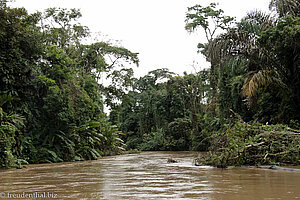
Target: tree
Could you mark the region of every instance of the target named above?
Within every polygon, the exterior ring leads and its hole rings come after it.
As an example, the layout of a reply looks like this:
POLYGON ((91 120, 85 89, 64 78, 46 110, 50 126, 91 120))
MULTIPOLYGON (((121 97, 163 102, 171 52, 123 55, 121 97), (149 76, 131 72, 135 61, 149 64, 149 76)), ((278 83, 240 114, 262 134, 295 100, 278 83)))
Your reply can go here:
POLYGON ((78 9, 71 9, 69 10, 65 8, 47 8, 41 18, 41 25, 42 31, 44 35, 45 43, 47 45, 56 45, 66 51, 70 54, 74 46, 79 47, 83 39, 87 38, 91 34, 88 28, 77 23, 78 19, 83 16, 78 9))
MULTIPOLYGON (((262 32, 261 36, 258 40, 260 46, 269 58, 268 63, 265 67, 266 72, 263 76, 262 80, 270 78, 272 82, 280 86, 279 92, 282 96, 283 100, 279 109, 279 116, 284 122, 288 123, 288 120, 293 119, 300 120, 300 113, 293 111, 296 110, 300 110, 300 90, 299 92, 300 83, 300 31, 299 27, 300 23, 300 17, 293 17, 288 15, 286 17, 279 19, 278 23, 274 26, 262 32), (274 77, 269 78, 271 74, 274 77)), ((262 82, 256 81, 262 85, 266 85, 269 81, 262 82)))
MULTIPOLYGON (((22 101, 7 102, 1 109, 1 122, 1 139, 0 149, 21 149, 12 151, 15 158, 23 158, 31 163, 68 161, 88 159, 95 159, 103 154, 116 153, 121 151, 123 143, 120 137, 120 133, 117 128, 107 121, 103 108, 104 101, 101 94, 103 86, 98 83, 98 74, 105 71, 113 76, 114 80, 117 80, 122 87, 130 86, 128 78, 133 74, 131 70, 119 69, 119 74, 115 68, 122 66, 121 60, 138 64, 137 54, 131 52, 125 48, 116 46, 103 42, 98 42, 91 44, 82 44, 82 40, 89 36, 89 30, 76 22, 81 15, 79 11, 74 9, 69 10, 52 8, 46 10, 45 14, 37 13, 29 15, 24 8, 11 8, 6 5, 6 1, 0 1, 1 5, 0 16, 0 41, 3 46, 0 50, 0 94, 13 95, 22 101), (19 113, 27 119, 22 127, 15 129, 15 124, 6 119, 18 116, 7 114, 2 110, 7 110, 11 113, 19 113), (2 124, 8 122, 12 125, 4 127, 2 124), (4 133, 8 128, 13 131, 4 133), (128 77, 124 72, 128 72, 128 77)), ((0 161, 1 166, 6 160, 13 160, 3 157, 0 161)))
POLYGON ((36 63, 41 53, 41 36, 38 29, 35 25, 39 19, 39 14, 28 15, 25 9, 19 8, 11 8, 6 6, 6 1, 1 1, 0 8, 0 42, 1 46, 0 51, 0 90, 2 93, 6 93, 23 98, 27 91, 23 91, 25 85, 30 89, 30 78, 36 73, 38 73, 36 63))
POLYGON ((188 11, 186 14, 186 22, 185 29, 189 31, 194 31, 199 27, 200 27, 204 30, 206 38, 208 42, 212 40, 214 38, 215 34, 218 34, 218 29, 225 30, 229 28, 231 23, 233 22, 234 18, 227 16, 224 15, 224 11, 221 9, 216 9, 217 4, 211 2, 210 6, 204 7, 198 4, 192 7, 188 7, 188 11), (212 27, 211 23, 215 24, 212 27))
POLYGON ((220 67, 218 62, 207 54, 207 46, 221 30, 225 31, 229 29, 234 20, 234 18, 224 15, 224 11, 220 9, 216 9, 216 4, 211 2, 210 6, 204 7, 200 5, 196 5, 192 7, 188 8, 188 11, 186 15, 186 22, 185 29, 191 32, 196 31, 200 26, 204 30, 207 41, 205 44, 201 43, 198 44, 199 51, 206 56, 206 59, 211 63, 210 76, 210 83, 213 89, 213 93, 211 101, 211 105, 213 105, 215 111, 216 110, 217 102, 218 80, 219 69, 220 67))
POLYGON ((57 47, 63 51, 74 62, 68 66, 68 69, 73 68, 79 76, 91 75, 94 76, 97 81, 101 82, 101 79, 111 79, 111 84, 108 86, 100 85, 100 91, 105 97, 105 101, 108 106, 114 106, 116 101, 119 101, 123 95, 122 91, 131 85, 133 73, 131 68, 126 69, 122 66, 126 62, 132 64, 138 65, 139 61, 136 53, 134 53, 123 47, 113 45, 107 42, 95 42, 91 44, 82 44, 82 41, 90 36, 90 32, 88 28, 77 23, 78 19, 82 16, 79 10, 73 9, 70 10, 58 8, 48 8, 42 18, 42 27, 45 43, 50 50, 57 47))
POLYGON ((186 116, 191 118, 192 129, 193 128, 197 133, 199 130, 198 115, 204 112, 204 110, 203 105, 205 101, 210 87, 207 84, 207 71, 202 71, 195 75, 193 74, 186 74, 182 77, 178 76, 174 77, 170 80, 171 84, 174 84, 177 89, 177 93, 181 95, 180 96, 183 106, 189 111, 188 113, 192 116, 186 116))
POLYGON ((279 16, 279 17, 283 17, 287 15, 291 15, 295 17, 300 15, 300 2, 297 0, 271 0, 269 6, 269 8, 270 10, 275 9, 275 10, 279 16))
MULTIPOLYGON (((275 109, 272 114, 266 114, 273 116, 271 121, 276 122, 284 119, 299 118, 291 114, 290 117, 282 117, 291 111, 292 107, 298 109, 296 105, 299 104, 297 99, 298 93, 294 88, 298 83, 299 77, 297 68, 299 61, 299 53, 297 50, 298 44, 297 17, 289 17, 281 18, 277 20, 269 14, 266 14, 258 11, 250 12, 249 14, 236 24, 236 27, 229 29, 209 42, 206 48, 206 55, 215 62, 219 63, 221 68, 219 75, 223 80, 219 81, 219 86, 224 85, 225 80, 223 72, 226 72, 222 68, 226 67, 227 63, 233 63, 232 60, 240 60, 243 65, 244 72, 238 75, 243 75, 245 79, 243 86, 243 93, 246 97, 250 106, 255 107, 257 102, 262 103, 259 99, 263 97, 263 93, 267 94, 266 91, 271 91, 272 95, 281 96, 276 101, 272 101, 272 105, 278 105, 279 109, 275 109), (284 102, 280 105, 279 101, 284 102), (260 95, 258 92, 260 88, 260 95), (293 106, 286 106, 289 104, 293 106)), ((257 113, 262 112, 265 107, 271 107, 264 104, 260 109, 255 111, 257 113)), ((220 95, 226 95, 225 90, 220 88, 220 95)), ((223 104, 224 98, 219 103, 223 104)))

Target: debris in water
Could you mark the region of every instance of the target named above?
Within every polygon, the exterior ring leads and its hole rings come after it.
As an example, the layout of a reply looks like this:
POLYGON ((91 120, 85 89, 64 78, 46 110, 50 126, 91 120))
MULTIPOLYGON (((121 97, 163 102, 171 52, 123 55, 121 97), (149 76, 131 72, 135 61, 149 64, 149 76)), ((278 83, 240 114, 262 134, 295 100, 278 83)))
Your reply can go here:
POLYGON ((167 162, 170 163, 178 163, 178 161, 172 158, 168 158, 167 162))

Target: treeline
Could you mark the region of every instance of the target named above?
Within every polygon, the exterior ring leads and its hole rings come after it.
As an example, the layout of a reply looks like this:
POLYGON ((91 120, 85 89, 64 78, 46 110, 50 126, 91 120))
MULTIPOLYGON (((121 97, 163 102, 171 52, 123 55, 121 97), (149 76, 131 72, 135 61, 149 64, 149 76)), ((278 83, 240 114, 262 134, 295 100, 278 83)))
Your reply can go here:
POLYGON ((209 71, 202 71, 196 74, 186 74, 183 76, 177 76, 165 69, 160 69, 149 72, 146 76, 142 77, 135 81, 130 91, 122 97, 122 103, 114 107, 110 114, 110 119, 113 123, 118 125, 123 132, 127 133, 124 137, 128 149, 153 150, 206 150, 209 145, 207 138, 212 130, 219 127, 220 123, 220 119, 213 116, 214 111, 207 102, 209 98, 211 88, 208 81, 209 75, 209 71))
MULTIPOLYGON (((113 45, 108 42, 101 42, 97 41, 90 44, 84 44, 84 40, 91 40, 91 33, 87 27, 80 25, 77 21, 81 16, 80 10, 72 9, 49 8, 43 13, 28 14, 24 8, 10 8, 6 0, 0 0, 0 7, 0 142, 0 168, 15 167, 20 167, 22 163, 35 163, 69 161, 95 159, 103 155, 117 153, 123 151, 123 142, 120 138, 121 133, 116 126, 109 122, 103 110, 104 102, 102 95, 111 89, 100 84, 101 76, 112 76, 119 73, 120 63, 129 63, 138 64, 137 54, 131 52, 125 48, 113 45)), ((122 75, 131 74, 132 70, 122 69, 122 75)), ((115 87, 114 91, 120 90, 115 87)))
POLYGON ((198 44, 199 52, 203 54, 210 63, 211 67, 193 74, 176 75, 165 69, 155 70, 135 81, 130 91, 122 97, 122 103, 113 108, 109 119, 119 126, 121 130, 127 134, 123 138, 129 148, 135 148, 143 150, 181 150, 212 151, 207 159, 198 159, 205 163, 218 166, 252 164, 272 164, 280 162, 294 164, 299 164, 300 150, 299 124, 300 116, 300 16, 300 8, 299 1, 278 0, 270 2, 270 14, 259 11, 251 11, 238 22, 233 18, 227 15, 213 3, 206 7, 198 5, 188 8, 186 15, 186 30, 192 32, 199 30, 206 35, 207 42, 198 44), (272 124, 286 124, 284 125, 270 125, 272 124))

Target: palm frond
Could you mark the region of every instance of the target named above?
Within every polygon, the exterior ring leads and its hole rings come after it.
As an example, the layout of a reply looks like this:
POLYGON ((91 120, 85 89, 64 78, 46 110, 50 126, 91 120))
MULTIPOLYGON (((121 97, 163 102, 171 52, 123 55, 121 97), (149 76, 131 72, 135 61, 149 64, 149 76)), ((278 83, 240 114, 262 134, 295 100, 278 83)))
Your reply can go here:
POLYGON ((213 40, 207 45, 206 54, 211 60, 214 60, 222 62, 226 58, 229 56, 243 55, 241 54, 248 55, 252 53, 250 52, 257 51, 257 48, 258 50, 256 43, 256 36, 252 35, 245 31, 236 29, 232 29, 225 33, 220 35, 215 39, 213 40))
POLYGON ((24 116, 17 114, 11 114, 7 116, 7 120, 13 123, 16 127, 21 128, 25 126, 24 121, 25 123, 26 119, 24 116))
POLYGON ((10 95, 11 94, 2 94, 4 95, 0 95, 0 107, 4 105, 5 103, 10 102, 16 100, 20 100, 18 97, 10 95))
POLYGON ((255 96, 259 88, 269 86, 273 84, 273 85, 277 84, 275 85, 285 86, 285 85, 278 77, 277 73, 273 70, 260 70, 257 72, 250 72, 246 78, 242 90, 243 96, 250 97, 250 98, 255 96))
POLYGON ((239 29, 239 30, 243 30, 248 32, 249 33, 253 33, 257 35, 262 31, 263 31, 275 24, 275 19, 268 13, 262 12, 264 11, 254 10, 256 11, 252 11, 248 12, 246 16, 237 24, 239 29))
POLYGON ((300 4, 299 0, 271 0, 269 5, 269 9, 271 10, 275 10, 279 15, 281 17, 285 16, 289 14, 296 17, 296 16, 300 16, 300 4))
POLYGON ((229 29, 226 33, 221 34, 217 37, 209 42, 208 46, 205 46, 206 49, 205 53, 209 59, 214 60, 221 61, 225 58, 232 55, 244 55, 249 57, 249 55, 253 56, 255 55, 257 56, 262 55, 257 45, 257 39, 260 33, 275 24, 275 19, 271 15, 261 11, 256 10, 248 13, 241 21, 242 22, 237 23, 237 27, 229 29))

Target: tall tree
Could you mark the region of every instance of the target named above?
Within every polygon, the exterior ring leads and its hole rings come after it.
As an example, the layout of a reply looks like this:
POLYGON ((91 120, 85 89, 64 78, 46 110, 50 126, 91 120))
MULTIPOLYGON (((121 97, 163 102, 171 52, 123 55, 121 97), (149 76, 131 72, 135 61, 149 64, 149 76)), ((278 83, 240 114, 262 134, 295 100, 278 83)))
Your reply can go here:
MULTIPOLYGON (((206 51, 210 58, 225 66, 228 61, 232 59, 244 60, 245 70, 244 75, 246 78, 243 87, 243 94, 248 98, 248 102, 253 105, 258 102, 263 101, 256 101, 264 95, 260 91, 261 95, 257 96, 259 89, 266 89, 272 91, 272 95, 281 96, 276 102, 272 101, 272 105, 279 105, 281 101, 286 103, 281 103, 280 109, 275 109, 272 114, 266 114, 274 117, 272 121, 276 122, 282 120, 287 120, 293 118, 299 118, 294 115, 287 117, 287 113, 291 111, 291 107, 287 107, 288 104, 297 109, 298 99, 298 91, 294 88, 298 83, 299 77, 298 73, 299 59, 299 53, 298 49, 299 43, 299 35, 297 27, 299 22, 297 17, 288 16, 277 20, 270 15, 257 11, 251 12, 238 23, 236 27, 229 29, 224 33, 219 35, 208 44, 206 51)), ((259 109, 263 109, 269 106, 265 105, 259 109)))
POLYGON ((207 53, 206 49, 208 44, 221 32, 219 31, 224 31, 228 30, 235 19, 232 17, 224 15, 224 11, 221 9, 217 9, 217 4, 211 2, 210 6, 204 7, 199 4, 188 8, 188 12, 186 14, 186 22, 185 29, 191 32, 195 31, 199 28, 203 28, 207 41, 206 43, 199 43, 198 45, 199 51, 205 55, 207 60, 211 63, 210 72, 210 83, 213 89, 212 99, 209 100, 215 111, 216 111, 217 104, 218 82, 220 64, 216 60, 211 58, 207 53))

